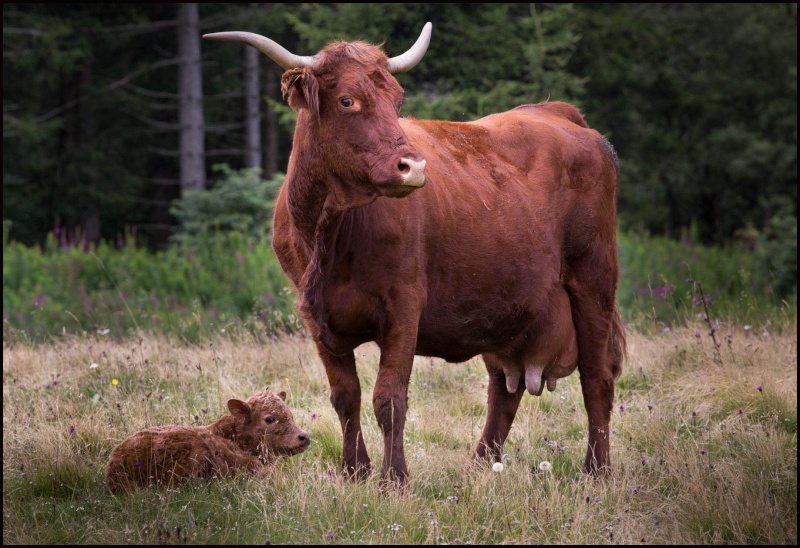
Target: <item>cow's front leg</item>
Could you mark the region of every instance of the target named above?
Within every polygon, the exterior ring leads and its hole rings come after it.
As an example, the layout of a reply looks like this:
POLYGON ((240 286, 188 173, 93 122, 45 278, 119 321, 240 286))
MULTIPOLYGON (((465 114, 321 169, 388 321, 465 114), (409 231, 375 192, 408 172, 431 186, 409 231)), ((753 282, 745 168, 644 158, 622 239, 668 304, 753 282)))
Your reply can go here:
POLYGON ((322 345, 318 345, 319 354, 324 364, 330 387, 330 400, 339 418, 343 434, 342 469, 344 476, 350 479, 363 479, 370 473, 371 465, 365 445, 360 422, 361 394, 360 384, 357 374, 354 352, 350 351, 342 355, 333 354, 322 345))
POLYGON ((417 323, 413 321, 413 325, 398 326, 380 340, 381 353, 380 366, 373 395, 373 404, 376 417, 383 433, 384 441, 384 457, 381 478, 383 483, 396 483, 402 485, 406 483, 408 474, 403 447, 403 435, 407 409, 408 388, 416 345, 417 323))

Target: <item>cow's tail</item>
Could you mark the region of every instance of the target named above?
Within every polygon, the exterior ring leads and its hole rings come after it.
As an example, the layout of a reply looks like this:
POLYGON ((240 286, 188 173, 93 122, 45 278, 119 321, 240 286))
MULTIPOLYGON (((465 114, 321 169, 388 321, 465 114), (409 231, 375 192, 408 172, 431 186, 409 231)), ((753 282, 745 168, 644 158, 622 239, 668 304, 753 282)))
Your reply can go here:
POLYGON ((623 361, 627 356, 627 346, 624 328, 619 310, 615 303, 611 321, 611 329, 609 342, 610 346, 611 369, 615 379, 619 377, 622 371, 622 365, 623 361))

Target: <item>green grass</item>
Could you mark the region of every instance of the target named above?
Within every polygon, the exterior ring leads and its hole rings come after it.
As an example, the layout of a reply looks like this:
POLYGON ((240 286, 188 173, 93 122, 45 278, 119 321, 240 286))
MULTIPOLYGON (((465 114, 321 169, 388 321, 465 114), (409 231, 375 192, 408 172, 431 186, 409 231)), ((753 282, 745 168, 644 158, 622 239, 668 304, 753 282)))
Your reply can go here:
MULTIPOLYGON (((629 330, 629 358, 619 382, 612 421, 612 473, 602 481, 581 474, 586 442, 586 419, 577 374, 560 381, 555 391, 537 398, 525 395, 505 449, 505 470, 500 474, 472 464, 470 458, 485 421, 486 374, 479 358, 460 365, 418 358, 411 381, 405 448, 412 481, 407 492, 381 492, 377 472, 362 483, 343 482, 338 473, 341 445, 340 424, 329 402, 326 376, 310 341, 296 334, 263 341, 246 332, 219 332, 198 345, 171 337, 146 335, 120 342, 94 335, 66 335, 38 345, 4 341, 3 392, 3 544, 259 543, 332 544, 358 543, 551 544, 681 543, 795 544, 797 540, 797 337, 791 326, 772 332, 725 325, 734 334, 718 353, 707 336, 696 338, 697 323, 652 335, 629 330), (286 392, 297 423, 312 434, 312 447, 299 456, 279 460, 272 476, 186 483, 175 489, 148 489, 120 496, 111 496, 103 486, 103 469, 112 447, 130 433, 155 424, 208 424, 225 412, 224 402, 231 397, 245 397, 265 386, 286 392), (543 459, 553 463, 549 473, 538 470, 543 459)), ((379 352, 371 343, 357 350, 365 441, 376 469, 381 467, 382 438, 370 405, 379 352)))
MULTIPOLYGON (((43 248, 31 248, 3 239, 3 315, 4 340, 41 342, 57 335, 109 332, 118 340, 135 336, 139 333, 164 334, 198 344, 222 329, 247 332, 260 337, 304 330, 296 314, 296 299, 273 254, 268 239, 232 233, 202 234, 156 254, 137 248, 131 238, 121 250, 104 243, 84 249, 50 237, 43 248)), ((624 320, 641 331, 655 333, 667 327, 686 324, 706 315, 699 290, 706 297, 711 321, 733 319, 759 328, 787 324, 796 314, 796 290, 782 298, 773 290, 774 277, 759 254, 742 247, 708 248, 685 239, 680 242, 628 232, 619 232, 618 241, 621 269, 617 299, 624 320)))

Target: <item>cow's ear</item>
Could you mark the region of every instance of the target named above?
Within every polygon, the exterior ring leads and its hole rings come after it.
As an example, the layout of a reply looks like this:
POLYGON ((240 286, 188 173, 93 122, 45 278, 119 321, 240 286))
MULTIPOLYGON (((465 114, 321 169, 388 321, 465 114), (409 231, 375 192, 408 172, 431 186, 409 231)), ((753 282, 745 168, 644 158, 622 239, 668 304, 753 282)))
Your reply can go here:
POLYGON ((245 418, 249 417, 251 411, 249 405, 245 402, 236 399, 232 399, 227 402, 228 409, 234 417, 240 417, 245 418))
POLYGON ((309 68, 296 68, 286 71, 283 75, 281 81, 281 90, 284 98, 294 110, 299 110, 305 108, 311 111, 315 116, 319 116, 319 83, 309 68))
POLYGON ((286 392, 284 391, 282 391, 277 394, 278 396, 281 400, 286 401, 286 392))

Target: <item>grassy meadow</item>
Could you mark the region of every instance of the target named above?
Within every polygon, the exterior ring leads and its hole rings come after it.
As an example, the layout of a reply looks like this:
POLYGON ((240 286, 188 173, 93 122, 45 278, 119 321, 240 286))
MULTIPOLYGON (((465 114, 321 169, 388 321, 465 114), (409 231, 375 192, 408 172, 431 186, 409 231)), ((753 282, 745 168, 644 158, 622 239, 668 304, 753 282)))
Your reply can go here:
MULTIPOLYGON (((538 398, 525 395, 506 447, 505 468, 500 474, 469 462, 486 418, 486 374, 480 358, 459 365, 418 357, 411 381, 405 445, 411 480, 408 491, 381 493, 377 474, 356 485, 340 480, 341 430, 330 403, 324 370, 294 311, 296 303, 266 238, 230 233, 179 242, 163 253, 147 253, 128 235, 115 244, 83 245, 78 235, 52 234, 43 247, 26 247, 9 240, 3 227, 3 544, 349 543, 512 544, 554 543, 795 544, 797 540, 797 365, 796 290, 782 300, 763 254, 747 247, 707 248, 686 237, 679 242, 630 232, 619 232, 621 272, 618 300, 628 332, 628 359, 618 383, 612 426, 612 473, 601 482, 582 475, 587 423, 577 373, 538 398), (111 496, 103 486, 104 467, 112 448, 130 433, 157 424, 208 424, 227 412, 225 402, 232 397, 243 399, 265 387, 286 391, 297 422, 312 435, 312 446, 302 455, 280 460, 270 478, 238 478, 111 496)), ((383 442, 370 405, 379 356, 375 344, 357 350, 365 440, 375 467, 380 468, 383 442)))
MULTIPOLYGON (((210 327, 202 344, 148 332, 120 339, 105 330, 57 336, 37 345, 3 337, 3 544, 273 543, 588 544, 797 544, 797 350, 796 319, 781 325, 720 324, 715 347, 704 322, 690 320, 679 326, 650 333, 629 329, 629 356, 617 385, 611 440, 613 472, 602 481, 581 474, 587 427, 577 374, 561 381, 554 392, 523 399, 506 448, 505 468, 501 473, 469 464, 485 419, 486 373, 479 358, 459 365, 418 357, 411 381, 405 447, 411 478, 409 491, 381 493, 377 473, 358 485, 341 481, 338 472, 342 433, 328 398, 327 379, 311 343, 302 334, 256 337, 246 328, 210 327), (113 446, 134 431, 157 424, 208 424, 226 412, 225 403, 231 397, 244 398, 264 387, 286 391, 297 422, 312 435, 312 445, 303 455, 279 460, 272 476, 186 483, 174 490, 150 489, 112 497, 103 486, 104 465, 113 446), (543 460, 553 464, 549 471, 539 469, 543 460)), ((379 355, 374 344, 357 349, 365 440, 374 465, 382 458, 381 436, 370 405, 379 355)))

